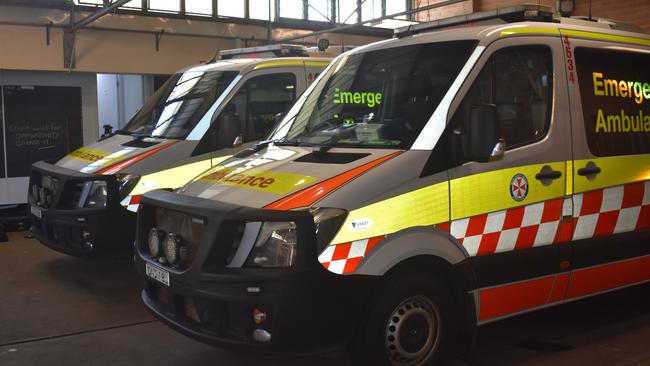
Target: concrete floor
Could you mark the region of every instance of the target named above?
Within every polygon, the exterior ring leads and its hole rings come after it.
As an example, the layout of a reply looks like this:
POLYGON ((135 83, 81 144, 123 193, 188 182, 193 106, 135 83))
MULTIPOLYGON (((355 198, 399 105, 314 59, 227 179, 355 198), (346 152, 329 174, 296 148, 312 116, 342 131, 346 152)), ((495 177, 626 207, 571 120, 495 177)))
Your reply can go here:
MULTIPOLYGON (((0 366, 49 365, 230 365, 290 366, 308 364, 312 366, 349 364, 345 354, 329 354, 305 358, 263 360, 229 352, 201 344, 176 333, 151 317, 140 302, 140 281, 128 260, 85 261, 59 254, 45 248, 32 239, 23 239, 24 233, 10 233, 10 242, 0 244, 0 366)), ((480 328, 476 351, 463 360, 449 360, 448 365, 500 366, 505 365, 650 365, 650 306, 650 284, 522 316, 480 328)))

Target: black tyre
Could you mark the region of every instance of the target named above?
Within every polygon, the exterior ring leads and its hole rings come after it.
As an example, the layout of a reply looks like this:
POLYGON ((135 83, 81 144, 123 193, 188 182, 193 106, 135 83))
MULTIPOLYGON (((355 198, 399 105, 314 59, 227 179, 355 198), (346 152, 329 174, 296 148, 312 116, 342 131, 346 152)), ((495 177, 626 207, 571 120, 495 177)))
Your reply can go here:
POLYGON ((451 293, 445 284, 426 274, 420 276, 404 275, 389 279, 375 300, 364 327, 357 335, 352 346, 352 358, 356 365, 372 365, 415 366, 434 365, 444 358, 456 334, 456 320, 451 293))

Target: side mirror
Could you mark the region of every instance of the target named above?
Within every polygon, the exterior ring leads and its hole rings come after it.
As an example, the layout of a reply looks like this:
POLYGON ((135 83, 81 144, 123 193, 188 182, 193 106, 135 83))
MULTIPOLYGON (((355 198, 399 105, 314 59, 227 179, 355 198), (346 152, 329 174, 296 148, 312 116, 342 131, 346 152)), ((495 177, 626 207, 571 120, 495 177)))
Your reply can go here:
POLYGON ((101 141, 105 139, 114 135, 113 130, 113 126, 109 124, 105 124, 101 127, 103 128, 103 133, 98 141, 101 141))
POLYGON ((467 135, 467 149, 465 153, 467 159, 482 162, 486 162, 496 160, 503 158, 505 151, 505 142, 501 137, 498 113, 495 105, 490 104, 472 105, 467 135))
POLYGON ((281 121, 284 117, 286 114, 285 112, 282 112, 275 114, 275 121, 276 123, 281 121))
POLYGON ((211 136, 213 143, 218 149, 225 148, 230 148, 239 146, 242 142, 242 131, 241 120, 238 114, 234 112, 223 112, 216 122, 218 124, 216 129, 213 129, 213 136, 211 136))

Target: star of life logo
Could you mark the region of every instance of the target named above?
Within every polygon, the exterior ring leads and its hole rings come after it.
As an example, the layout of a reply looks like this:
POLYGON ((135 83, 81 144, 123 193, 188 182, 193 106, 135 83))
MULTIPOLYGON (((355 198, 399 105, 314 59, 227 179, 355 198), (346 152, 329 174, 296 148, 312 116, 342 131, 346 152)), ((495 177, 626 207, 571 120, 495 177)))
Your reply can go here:
POLYGON ((515 174, 511 180, 510 185, 510 192, 511 196, 514 200, 518 202, 523 201, 526 197, 528 193, 529 187, 527 179, 523 174, 515 174))

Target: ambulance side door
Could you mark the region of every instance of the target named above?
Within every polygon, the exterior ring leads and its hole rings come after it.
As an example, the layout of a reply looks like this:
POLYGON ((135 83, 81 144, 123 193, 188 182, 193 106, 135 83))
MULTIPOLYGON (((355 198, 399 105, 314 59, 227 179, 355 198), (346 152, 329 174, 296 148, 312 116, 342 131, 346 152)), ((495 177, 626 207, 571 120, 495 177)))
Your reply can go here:
POLYGON ((557 37, 518 37, 496 41, 488 46, 452 104, 446 133, 462 136, 467 133, 472 107, 493 105, 496 110, 497 119, 506 149, 503 159, 486 162, 465 161, 462 165, 449 169, 451 221, 450 233, 466 250, 477 280, 479 304, 478 322, 483 323, 540 307, 564 299, 564 288, 561 282, 569 276, 562 273, 561 264, 570 253, 557 244, 566 192, 566 162, 571 159, 570 121, 568 110, 558 107, 567 97, 561 43, 557 37))
POLYGON ((568 60, 571 55, 575 66, 573 82, 569 79, 574 146, 573 177, 573 253, 571 279, 567 297, 573 299, 644 281, 650 280, 650 70, 650 48, 631 44, 617 44, 594 40, 576 39, 565 33, 563 39, 568 60))

